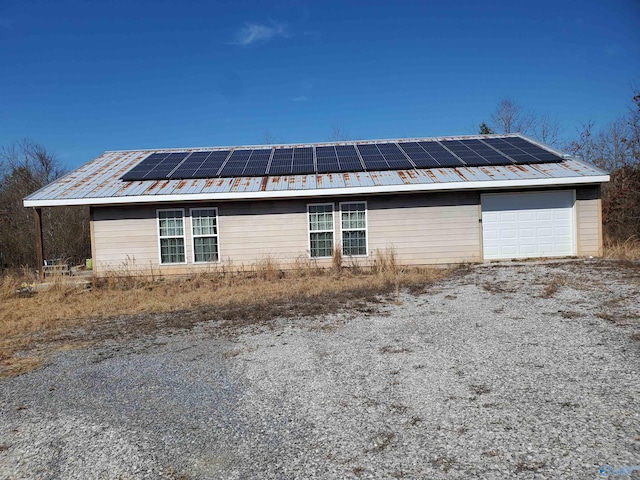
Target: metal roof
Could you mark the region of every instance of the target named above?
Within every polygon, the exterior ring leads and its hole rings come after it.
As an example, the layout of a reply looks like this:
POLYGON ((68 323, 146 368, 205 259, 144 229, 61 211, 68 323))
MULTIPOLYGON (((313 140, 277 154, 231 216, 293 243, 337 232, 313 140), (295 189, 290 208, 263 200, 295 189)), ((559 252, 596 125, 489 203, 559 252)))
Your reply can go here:
MULTIPOLYGON (((565 158, 561 163, 547 163, 531 165, 493 166, 397 170, 299 175, 178 180, 162 180, 124 181, 119 178, 151 153, 177 151, 199 151, 205 148, 197 148, 109 151, 25 198, 25 207, 39 207, 73 205, 94 205, 214 200, 239 200, 269 198, 311 197, 335 195, 351 195, 418 191, 513 188, 598 183, 610 181, 607 173, 578 159, 567 156, 545 145, 517 134, 512 135, 468 136, 337 142, 312 144, 305 145, 350 145, 371 143, 460 139, 520 136, 565 158)), ((209 147, 205 150, 247 148, 243 147, 209 147)))

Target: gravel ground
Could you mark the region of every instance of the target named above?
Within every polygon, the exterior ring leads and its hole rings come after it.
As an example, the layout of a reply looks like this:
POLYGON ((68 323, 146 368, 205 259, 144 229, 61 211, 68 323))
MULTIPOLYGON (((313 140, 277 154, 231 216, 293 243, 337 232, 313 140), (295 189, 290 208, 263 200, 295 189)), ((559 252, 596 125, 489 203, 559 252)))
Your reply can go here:
POLYGON ((221 336, 216 322, 201 323, 195 328, 58 353, 45 368, 0 382, 0 477, 58 479, 143 479, 436 478, 598 478, 602 464, 617 468, 640 464, 640 266, 602 261, 484 265, 434 285, 420 295, 403 294, 395 301, 373 305, 371 313, 349 312, 315 318, 283 319, 221 336))

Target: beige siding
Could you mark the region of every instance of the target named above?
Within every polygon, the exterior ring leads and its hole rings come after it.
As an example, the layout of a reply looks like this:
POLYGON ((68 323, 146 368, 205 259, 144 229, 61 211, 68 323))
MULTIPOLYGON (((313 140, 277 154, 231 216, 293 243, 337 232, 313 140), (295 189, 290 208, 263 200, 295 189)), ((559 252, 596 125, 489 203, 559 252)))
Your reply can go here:
POLYGON ((94 241, 94 268, 97 274, 103 273, 108 270, 124 274, 157 267, 159 260, 156 209, 152 207, 97 207, 93 209, 94 241))
POLYGON ((481 234, 478 216, 478 194, 457 194, 429 194, 405 196, 396 196, 389 199, 373 199, 368 202, 368 219, 369 247, 371 252, 392 248, 402 264, 426 264, 449 263, 468 261, 480 261, 481 248, 480 243, 481 234))
MULTIPOLYGON (((192 272, 196 270, 232 266, 249 266, 269 257, 283 264, 307 260, 309 256, 309 239, 307 209, 308 202, 304 200, 241 202, 222 202, 214 204, 173 205, 162 208, 185 208, 187 265, 159 265, 159 254, 156 207, 97 207, 93 208, 94 262, 96 273, 103 274, 108 271, 125 274, 141 271, 166 274, 192 272), (219 243, 221 262, 217 264, 193 264, 189 211, 191 207, 218 207, 219 243)), ((357 258, 358 263, 369 263, 375 256, 376 250, 384 251, 392 247, 400 262, 408 264, 425 264, 480 260, 480 235, 478 219, 477 194, 433 194, 370 197, 366 199, 350 198, 349 201, 367 201, 368 240, 369 254, 366 258, 357 258)), ((333 203, 335 210, 335 242, 339 245, 340 231, 339 204, 342 199, 328 199, 318 203, 333 203)), ((320 259, 319 264, 330 264, 331 259, 320 259)))
MULTIPOLYGON (((268 257, 284 265, 309 259, 309 239, 307 209, 308 203, 333 203, 335 211, 335 244, 340 242, 339 204, 346 199, 332 198, 320 201, 287 200, 185 204, 162 206, 162 208, 185 208, 185 219, 187 263, 183 265, 159 265, 159 251, 156 206, 94 207, 92 211, 94 266, 98 275, 110 271, 129 273, 140 271, 165 274, 193 272, 197 270, 225 267, 248 267, 268 257), (220 263, 194 265, 189 208, 218 207, 220 263)), ((393 249, 399 262, 413 265, 482 261, 481 229, 479 200, 481 192, 452 192, 403 195, 387 195, 348 198, 348 202, 367 201, 367 223, 368 257, 353 259, 346 259, 345 263, 355 260, 363 265, 373 262, 377 251, 393 249)), ((578 189, 576 207, 578 255, 601 255, 602 241, 599 190, 578 189)), ((321 259, 319 264, 330 264, 332 259, 321 259)))
POLYGON ((603 253, 602 233, 601 210, 601 201, 598 197, 594 199, 577 200, 576 204, 577 230, 578 255, 583 256, 591 255, 600 257, 603 253))

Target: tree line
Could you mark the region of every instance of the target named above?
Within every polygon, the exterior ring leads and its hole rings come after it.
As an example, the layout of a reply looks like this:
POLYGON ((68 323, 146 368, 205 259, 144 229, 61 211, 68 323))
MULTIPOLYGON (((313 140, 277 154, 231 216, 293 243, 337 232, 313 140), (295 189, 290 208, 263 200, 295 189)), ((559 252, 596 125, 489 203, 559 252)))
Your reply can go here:
MULTIPOLYGON (((509 97, 501 100, 488 120, 480 123, 478 133, 482 134, 519 132, 561 150, 577 156, 611 173, 611 181, 602 187, 602 204, 605 239, 607 243, 623 242, 629 239, 640 240, 640 92, 636 92, 627 111, 608 125, 598 126, 589 121, 571 140, 564 137, 561 123, 556 115, 527 111, 509 97)), ((23 140, 0 149, 0 268, 36 267, 34 218, 31 209, 23 208, 23 198, 65 174, 66 170, 57 157, 43 146, 31 140, 23 140)), ((42 222, 45 259, 60 259, 73 264, 82 263, 91 256, 88 207, 57 207, 42 209, 42 222)), ((347 136, 342 127, 335 127, 331 139, 344 140, 347 136)))
MULTIPOLYGON (((32 209, 23 207, 23 198, 64 175, 66 171, 57 157, 43 146, 31 140, 22 140, 0 149, 0 269, 24 267, 34 268, 36 266, 35 227, 32 209)), ((84 263, 84 259, 91 257, 89 226, 89 207, 57 207, 42 209, 42 223, 45 259, 57 259, 74 264, 84 263)))

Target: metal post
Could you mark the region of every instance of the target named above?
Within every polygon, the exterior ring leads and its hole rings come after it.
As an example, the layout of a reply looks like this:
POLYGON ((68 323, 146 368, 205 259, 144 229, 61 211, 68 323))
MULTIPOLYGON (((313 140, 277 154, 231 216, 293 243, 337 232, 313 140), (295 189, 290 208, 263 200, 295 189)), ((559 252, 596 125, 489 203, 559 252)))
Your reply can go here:
POLYGON ((38 270, 39 280, 42 281, 44 277, 44 258, 43 239, 41 208, 34 208, 35 231, 36 235, 36 250, 38 270))

